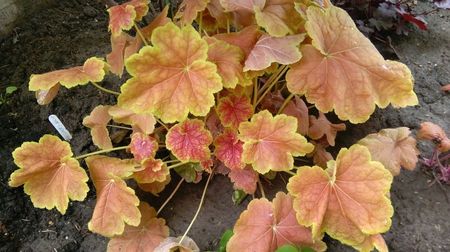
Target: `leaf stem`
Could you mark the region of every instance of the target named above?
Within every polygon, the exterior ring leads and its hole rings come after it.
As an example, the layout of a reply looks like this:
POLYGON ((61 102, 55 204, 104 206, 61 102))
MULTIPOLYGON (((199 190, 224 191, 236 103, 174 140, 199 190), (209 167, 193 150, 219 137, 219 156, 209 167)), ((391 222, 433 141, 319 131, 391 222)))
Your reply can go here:
POLYGON ((199 15, 199 23, 198 21, 199 25, 199 30, 200 36, 202 32, 203 18, 203 13, 202 11, 199 15))
POLYGON ((134 130, 132 128, 123 126, 115 125, 108 124, 107 126, 113 128, 123 129, 128 130, 134 130))
POLYGON ((112 94, 117 96, 121 94, 120 93, 109 89, 105 88, 94 82, 91 82, 91 84, 100 90, 107 93, 112 94))
POLYGON ((291 171, 283 171, 293 176, 294 176, 296 175, 297 174, 291 171))
POLYGON ((263 198, 266 198, 265 192, 261 182, 262 181, 258 180, 258 186, 260 190, 261 194, 263 198))
POLYGON ((181 162, 179 163, 177 163, 167 167, 169 168, 167 169, 170 169, 181 166, 187 163, 181 162))
POLYGON ((278 114, 282 113, 285 108, 289 102, 294 96, 295 95, 291 93, 285 100, 278 111, 278 113, 276 114, 278 114))
POLYGON ((257 104, 258 90, 257 83, 258 85, 258 80, 256 77, 254 80, 253 100, 253 109, 255 112, 257 104))
POLYGON ((101 150, 85 154, 75 157, 75 159, 82 159, 90 156, 99 154, 106 153, 119 150, 123 150, 129 148, 128 144, 127 146, 113 147, 115 148, 101 150))
POLYGON ((134 23, 134 27, 136 31, 136 32, 146 46, 148 46, 148 43, 145 38, 140 29, 136 23, 135 21, 134 23))
POLYGON ((160 119, 159 119, 155 117, 156 121, 168 131, 169 131, 168 125, 167 127, 160 119))
POLYGON ((286 66, 281 67, 282 70, 277 74, 275 78, 271 78, 269 79, 270 81, 270 84, 269 81, 265 83, 265 85, 269 85, 268 86, 264 92, 258 100, 255 106, 256 107, 270 91, 272 88, 278 81, 283 75, 287 70, 289 68, 286 66))
POLYGON ((214 172, 212 170, 207 180, 205 187, 203 191, 199 205, 197 210, 192 220, 179 242, 180 245, 188 233, 196 219, 197 218, 200 211, 202 207, 206 193, 209 183, 214 172))
POLYGON ((160 207, 157 212, 157 216, 159 214, 168 203, 173 197, 177 191, 180 187, 182 183, 184 180, 184 178, 182 178, 172 192, 169 196, 160 207))
POLYGON ((230 21, 228 16, 227 15, 226 21, 227 25, 226 23, 227 27, 227 34, 231 33, 230 32, 230 21))

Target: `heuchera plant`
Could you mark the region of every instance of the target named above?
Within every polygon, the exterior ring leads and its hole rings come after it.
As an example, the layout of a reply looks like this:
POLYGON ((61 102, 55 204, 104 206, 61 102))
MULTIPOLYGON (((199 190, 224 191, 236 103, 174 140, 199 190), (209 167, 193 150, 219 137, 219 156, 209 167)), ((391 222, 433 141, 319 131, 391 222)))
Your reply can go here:
MULTIPOLYGON (((389 230, 393 213, 389 192, 394 175, 398 175, 401 167, 414 169, 418 160, 416 142, 407 128, 386 129, 368 136, 349 148, 342 148, 334 160, 327 148, 334 145, 337 133, 346 129, 346 124, 329 122, 326 113, 333 111, 340 120, 363 124, 377 108, 414 106, 418 104, 410 70, 404 64, 384 59, 367 38, 361 34, 348 14, 328 1, 288 0, 184 0, 173 18, 168 18, 168 6, 149 24, 139 28, 139 23, 149 10, 148 0, 134 0, 109 8, 112 52, 103 58, 91 57, 81 66, 30 76, 29 90, 36 92, 39 104, 49 104, 61 87, 69 88, 90 84, 117 97, 117 104, 99 105, 83 120, 83 125, 90 128, 93 142, 100 150, 74 157, 69 143, 51 135, 45 135, 37 142, 27 142, 13 152, 14 162, 19 168, 10 177, 9 186, 16 187, 23 185, 35 207, 59 210, 64 215, 70 201, 82 201, 87 197, 89 177, 94 184, 97 200, 88 229, 109 238, 108 251, 167 251, 178 248, 184 251, 199 251, 197 245, 187 235, 201 208, 207 188, 214 174, 227 174, 235 188, 252 195, 259 185, 262 198, 253 199, 234 226, 234 233, 226 246, 227 251, 271 251, 305 247, 323 252, 327 247, 321 240, 325 234, 361 251, 388 250, 381 234, 389 230), (158 195, 170 181, 175 172, 182 177, 173 194, 183 182, 199 182, 204 175, 208 177, 198 209, 185 233, 170 237, 166 221, 158 216, 171 197, 157 210, 139 199, 126 180, 134 180, 141 190, 158 195), (266 200, 261 177, 274 178, 279 171, 290 175, 286 193, 280 191, 272 201, 266 200), (122 77, 125 69, 129 77, 117 93, 99 85, 107 73, 122 77), (110 126, 128 130, 131 141, 124 146, 114 146, 108 130, 110 126), (129 158, 108 157, 106 153, 120 150, 129 152, 129 158), (90 175, 78 163, 84 159, 90 175), (136 35, 126 32, 133 29, 136 35)), ((443 151, 448 151, 448 138, 440 137, 443 151)))

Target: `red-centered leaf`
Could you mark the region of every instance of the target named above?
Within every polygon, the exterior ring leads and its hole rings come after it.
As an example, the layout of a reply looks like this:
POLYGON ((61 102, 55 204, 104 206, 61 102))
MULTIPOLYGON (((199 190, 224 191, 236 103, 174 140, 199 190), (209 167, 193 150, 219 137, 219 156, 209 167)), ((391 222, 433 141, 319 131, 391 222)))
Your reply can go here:
POLYGON ((205 129, 205 125, 202 120, 194 119, 189 119, 185 121, 177 124, 170 129, 166 136, 166 148, 172 152, 179 161, 186 162, 199 162, 210 158, 210 153, 209 146, 212 142, 212 137, 210 132, 205 129))
POLYGON ((228 175, 230 179, 234 184, 233 188, 241 190, 248 194, 253 194, 255 193, 258 180, 258 173, 251 168, 251 166, 248 166, 243 169, 231 169, 228 175))
POLYGON ((238 32, 224 33, 215 35, 214 37, 221 40, 238 47, 244 52, 245 58, 246 59, 254 47, 258 40, 261 35, 261 32, 259 31, 257 26, 253 25, 251 26, 245 27, 245 28, 238 32))
POLYGON ((142 28, 141 27, 141 32, 146 39, 150 39, 151 37, 151 35, 155 29, 168 23, 171 22, 171 19, 166 16, 168 16, 169 6, 170 5, 166 5, 162 11, 154 18, 150 24, 142 28))
POLYGON ((156 29, 153 33, 151 41, 154 46, 147 46, 140 50, 139 54, 135 54, 126 61, 126 68, 132 77, 121 88, 122 92, 118 99, 119 105, 130 109, 138 113, 149 112, 162 119, 162 121, 168 123, 185 120, 189 113, 198 116, 205 116, 214 104, 214 93, 222 89, 221 77, 217 73, 216 65, 207 61, 208 44, 200 36, 198 32, 191 26, 186 26, 180 29, 174 23, 169 23, 156 29))
POLYGON ((284 114, 295 117, 297 120, 298 125, 298 129, 297 132, 304 136, 308 134, 309 128, 309 111, 307 106, 303 100, 296 95, 294 99, 289 102, 283 111, 284 114))
POLYGON ((243 62, 244 58, 243 53, 241 49, 235 46, 221 40, 217 39, 213 37, 207 37, 205 39, 209 45, 208 56, 208 60, 216 64, 218 73, 222 78, 223 86, 226 88, 235 88, 238 83, 242 86, 248 86, 252 84, 252 80, 244 77, 242 61, 243 62))
POLYGON ((122 76, 124 67, 124 61, 130 56, 138 51, 141 45, 141 43, 139 39, 132 37, 125 33, 121 32, 118 36, 111 36, 111 43, 112 51, 106 57, 107 62, 110 66, 110 71, 120 77, 122 76))
POLYGON ((439 8, 444 9, 450 9, 450 0, 433 0, 434 4, 439 8))
POLYGON ((264 28, 270 36, 280 37, 284 36, 288 34, 296 34, 302 23, 303 20, 298 12, 294 9, 294 0, 266 0, 265 8, 255 8, 255 17, 258 25, 264 28))
POLYGON ((246 121, 250 118, 253 113, 253 107, 248 97, 244 95, 240 96, 232 95, 228 95, 228 96, 221 98, 218 103, 217 110, 218 115, 222 123, 226 127, 230 127, 234 129, 238 128, 240 123, 246 121))
POLYGON ((241 214, 234 227, 233 231, 234 233, 227 245, 227 251, 237 251, 248 252, 252 251, 265 252, 271 252, 284 245, 289 244, 297 246, 304 246, 313 248, 317 251, 325 251, 326 245, 321 241, 313 241, 310 229, 303 226, 299 225, 296 219, 291 196, 279 191, 271 203, 266 199, 255 199, 250 202, 246 210, 241 214))
POLYGON ((112 106, 108 111, 109 115, 112 116, 113 120, 118 123, 122 123, 124 124, 131 125, 134 131, 141 132, 145 134, 149 134, 153 133, 156 122, 154 116, 150 113, 134 113, 133 111, 117 106, 112 106))
POLYGON ((168 184, 170 183, 171 179, 170 173, 168 176, 166 176, 165 180, 162 182, 154 181, 156 182, 140 184, 138 183, 139 188, 144 191, 147 192, 149 192, 156 196, 159 196, 159 193, 163 191, 168 184))
POLYGON ((112 7, 107 10, 109 14, 109 24, 108 28, 111 32, 113 36, 117 36, 121 34, 122 30, 129 30, 133 27, 134 23, 134 21, 136 18, 136 11, 134 5, 123 4, 121 5, 117 5, 112 7))
POLYGON ((293 35, 278 38, 274 37, 264 34, 259 39, 245 61, 244 70, 245 71, 253 70, 254 71, 262 70, 267 68, 274 62, 286 65, 295 63, 301 59, 302 55, 298 47, 305 37, 303 34, 293 35))
POLYGON ((183 1, 179 6, 179 8, 177 12, 174 17, 174 20, 180 20, 181 24, 184 25, 190 25, 196 18, 199 12, 201 12, 205 10, 210 0, 183 0, 183 1))
POLYGON ((131 176, 134 169, 134 164, 129 160, 121 160, 121 159, 98 155, 86 158, 86 162, 93 182, 97 192, 97 199, 91 220, 89 221, 88 226, 90 231, 109 237, 123 233, 125 227, 125 223, 132 226, 138 226, 140 222, 141 216, 138 208, 139 200, 135 194, 134 190, 127 186, 123 179, 131 176))
POLYGON ((373 112, 376 105, 383 108, 390 104, 400 107, 418 104, 418 100, 413 90, 413 80, 410 70, 403 64, 398 62, 385 60, 370 41, 359 31, 351 18, 344 10, 333 6, 323 9, 318 7, 310 6, 307 11, 307 20, 305 27, 309 36, 312 40, 312 45, 305 45, 301 47, 303 57, 299 62, 293 65, 286 75, 287 87, 291 93, 305 95, 307 101, 315 105, 319 111, 326 113, 334 109, 335 112, 341 120, 349 120, 353 123, 360 123, 366 121, 373 112))
POLYGON ((317 166, 312 167, 304 166, 299 168, 296 175, 290 178, 287 188, 289 192, 294 198, 294 206, 298 223, 312 228, 313 237, 321 237, 324 232, 345 244, 358 247, 370 236, 387 231, 391 225, 391 218, 393 214, 393 208, 387 195, 393 179, 391 173, 379 162, 371 161, 369 150, 361 145, 354 145, 348 149, 341 149, 335 162, 329 161, 326 171, 317 166))
POLYGON ((36 100, 39 105, 47 105, 56 97, 61 86, 60 84, 56 84, 56 85, 47 90, 39 90, 35 92, 36 100))
POLYGON ((410 136, 410 130, 404 126, 399 128, 391 129, 384 129, 377 133, 368 135, 357 143, 367 147, 372 155, 373 160, 381 162, 387 170, 388 169, 394 176, 399 175, 401 167, 412 171, 417 165, 419 152, 416 146, 416 140, 410 136))
POLYGON ((294 161, 293 156, 301 156, 313 151, 314 146, 307 142, 306 138, 297 133, 297 122, 295 118, 281 114, 274 117, 267 110, 254 114, 250 122, 244 122, 239 125, 239 139, 244 142, 242 159, 246 164, 251 164, 256 171, 263 174, 271 170, 276 171, 292 170, 294 161))
POLYGON ((226 167, 230 168, 231 170, 244 168, 245 164, 242 160, 243 147, 243 143, 238 139, 237 132, 230 129, 226 129, 223 133, 216 138, 214 142, 215 148, 215 155, 217 159, 224 163, 226 167))
POLYGON ((139 209, 142 217, 139 226, 135 227, 131 226, 126 226, 123 234, 115 237, 110 240, 108 244, 108 252, 133 252, 152 251, 164 240, 169 236, 169 229, 166 225, 164 218, 157 218, 156 210, 144 202, 140 202, 139 209))
MULTIPOLYGON (((131 134, 130 150, 133 155, 135 160, 138 162, 140 162, 148 158, 151 158, 155 156, 156 152, 158 149, 158 142, 152 137, 148 135, 138 132, 131 134)), ((145 183, 149 183, 151 182, 147 182, 145 183)))
POLYGON ((151 157, 152 158, 148 158, 142 162, 141 167, 143 170, 138 171, 133 174, 133 177, 138 183, 143 184, 157 182, 164 182, 169 174, 169 170, 167 166, 163 161, 159 159, 155 159, 151 157))
POLYGON ((264 7, 266 0, 220 0, 221 5, 224 7, 225 11, 230 12, 234 11, 245 10, 253 13, 255 8, 257 8, 261 9, 264 7))
POLYGON ((95 145, 101 149, 108 149, 112 148, 112 144, 107 127, 108 124, 111 119, 111 117, 108 112, 110 106, 99 105, 93 109, 89 116, 86 116, 83 120, 83 125, 91 129, 92 140, 95 145))
POLYGON ((90 82, 98 82, 103 80, 107 66, 104 61, 100 59, 95 57, 91 57, 85 61, 84 65, 82 66, 73 67, 68 69, 58 70, 42 74, 32 74, 30 78, 29 87, 30 91, 46 90, 50 89, 56 85, 59 84, 67 88, 71 88, 80 85, 84 85, 90 82))
POLYGON ((45 135, 37 142, 25 142, 12 153, 15 163, 19 168, 10 175, 9 186, 16 187, 23 185, 25 193, 29 195, 34 206, 38 208, 44 208, 51 209, 55 207, 60 213, 65 214, 70 200, 80 201, 84 200, 89 190, 87 184, 88 178, 84 170, 80 166, 77 160, 72 158, 73 154, 69 144, 52 135, 45 135))
POLYGON ((319 117, 317 118, 314 116, 310 116, 310 125, 309 129, 308 134, 312 139, 319 139, 325 135, 328 142, 331 146, 335 146, 335 139, 338 131, 343 131, 346 129, 346 125, 344 123, 334 124, 329 121, 323 113, 319 112, 319 117))
POLYGON ((439 126, 433 123, 429 122, 423 122, 425 123, 421 123, 419 131, 417 135, 418 138, 421 139, 431 140, 437 146, 439 151, 444 152, 449 151, 450 149, 450 140, 447 136, 444 130, 439 126))

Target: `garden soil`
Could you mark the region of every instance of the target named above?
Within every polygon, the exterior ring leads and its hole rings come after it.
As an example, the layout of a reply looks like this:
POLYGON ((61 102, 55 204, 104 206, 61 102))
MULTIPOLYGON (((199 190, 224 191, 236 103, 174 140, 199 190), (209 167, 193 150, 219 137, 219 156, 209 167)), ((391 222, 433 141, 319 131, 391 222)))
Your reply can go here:
MULTIPOLYGON (((49 114, 56 114, 75 137, 70 142, 76 155, 96 150, 90 140, 89 132, 80 122, 98 104, 113 104, 115 98, 98 90, 91 86, 79 87, 70 90, 62 89, 56 99, 49 106, 37 106, 33 92, 26 91, 30 75, 82 64, 86 58, 93 56, 104 57, 110 50, 106 13, 103 6, 92 0, 63 0, 36 14, 17 27, 10 37, 0 41, 0 89, 13 85, 18 86, 19 90, 7 99, 7 103, 0 106, 0 251, 105 251, 108 240, 88 231, 87 227, 95 202, 94 189, 90 183, 91 190, 85 202, 71 202, 66 214, 62 215, 55 210, 36 209, 32 205, 30 199, 23 191, 23 187, 11 188, 7 185, 9 176, 16 169, 10 153, 24 141, 37 141, 43 134, 57 134, 47 120, 49 114)), ((392 45, 399 58, 411 68, 416 80, 415 90, 420 100, 419 106, 398 110, 391 108, 377 111, 368 122, 362 125, 348 125, 349 130, 338 136, 337 142, 349 146, 366 135, 387 127, 407 126, 416 132, 421 121, 431 121, 441 125, 450 133, 450 94, 446 94, 439 89, 450 82, 450 15, 440 12, 427 16, 429 31, 412 31, 408 37, 393 37, 392 45)), ((419 167, 413 172, 404 171, 394 181, 391 192, 391 197, 395 210, 392 227, 384 236, 391 251, 450 251, 450 204, 446 199, 450 194, 450 186, 440 187, 437 183, 431 184, 433 177, 419 167)), ((189 234, 198 244, 202 251, 216 250, 220 237, 224 230, 231 228, 250 199, 246 199, 240 206, 234 206, 232 200, 232 185, 224 176, 214 176, 205 198, 205 205, 189 234)), ((206 178, 198 184, 183 184, 174 198, 162 212, 162 216, 167 220, 172 236, 182 235, 195 212, 205 183, 206 178)), ((179 179, 175 177, 160 199, 138 192, 139 196, 157 208, 175 186, 179 179)), ((274 181, 263 181, 269 198, 286 183, 287 176, 280 177, 274 181)), ((330 251, 352 251, 327 237, 330 251)), ((115 90, 123 80, 108 78, 103 85, 115 90)), ((430 153, 432 146, 420 143, 419 147, 424 155, 430 153)), ((431 8, 431 4, 418 2, 418 8, 431 8)))

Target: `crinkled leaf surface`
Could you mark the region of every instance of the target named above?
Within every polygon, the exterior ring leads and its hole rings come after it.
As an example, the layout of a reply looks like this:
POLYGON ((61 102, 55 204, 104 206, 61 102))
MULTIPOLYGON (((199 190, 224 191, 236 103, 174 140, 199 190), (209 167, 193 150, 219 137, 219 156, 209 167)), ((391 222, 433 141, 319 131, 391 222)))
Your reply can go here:
POLYGON ((89 116, 86 116, 83 120, 83 125, 91 129, 92 140, 95 145, 101 149, 108 149, 112 148, 112 144, 107 127, 107 125, 111 119, 111 117, 108 112, 110 106, 99 105, 93 109, 89 116))
POLYGON ((151 158, 147 158, 146 160, 142 162, 141 167, 142 165, 143 170, 135 172, 132 177, 139 183, 143 184, 147 183, 160 182, 164 182, 169 174, 169 170, 167 166, 162 160, 158 159, 151 158))
POLYGON ((318 251, 324 251, 326 247, 322 241, 313 241, 310 229, 303 226, 299 225, 296 219, 291 196, 279 191, 271 203, 265 198, 252 200, 245 211, 241 214, 233 229, 234 234, 229 241, 227 245, 227 251, 242 251, 248 252, 252 251, 265 252, 271 252, 286 244, 300 245, 313 247, 318 251))
POLYGON ((295 10, 294 5, 294 0, 267 0, 263 9, 255 8, 255 17, 258 25, 264 28, 271 36, 280 37, 284 36, 288 34, 295 34, 302 24, 302 19, 299 13, 295 10))
POLYGON ((85 61, 85 63, 81 66, 73 67, 68 69, 58 70, 42 74, 32 74, 30 78, 29 87, 30 91, 46 90, 50 89, 59 83, 61 85, 67 88, 71 88, 80 85, 84 85, 90 82, 98 82, 103 80, 105 73, 106 65, 104 61, 100 59, 95 57, 91 57, 85 61))
POLYGON ((312 227, 313 237, 319 237, 324 232, 346 244, 353 246, 361 245, 368 236, 377 234, 387 231, 391 225, 391 218, 393 214, 393 208, 387 194, 393 179, 391 173, 379 162, 371 161, 369 149, 361 145, 354 145, 349 149, 341 148, 336 160, 327 162, 329 167, 325 170, 317 166, 312 167, 304 166, 299 168, 296 175, 290 178, 287 188, 290 194, 294 196, 294 207, 299 224, 312 227))
POLYGON ((248 164, 252 164, 253 168, 260 173, 263 174, 270 170, 279 171, 291 170, 293 167, 293 156, 301 156, 313 151, 314 146, 307 142, 306 138, 297 133, 297 121, 294 117, 283 115, 278 115, 274 117, 267 110, 254 114, 250 122, 244 122, 239 125, 239 139, 244 142, 243 161, 248 164))
POLYGON ((282 37, 272 37, 268 35, 264 34, 259 39, 250 53, 247 58, 244 65, 244 71, 254 70, 255 71, 262 70, 267 68, 274 62, 287 65, 292 64, 300 60, 302 55, 298 47, 303 40, 305 36, 303 34, 293 35, 282 37))
POLYGON ((215 149, 215 155, 220 161, 224 163, 225 166, 232 170, 235 169, 242 169, 245 165, 242 159, 243 148, 243 144, 238 138, 237 132, 230 129, 226 129, 221 135, 217 136, 214 141, 215 149))
POLYGON ((253 113, 253 107, 248 97, 244 95, 228 95, 228 96, 221 98, 218 103, 217 110, 218 115, 220 120, 225 127, 230 127, 236 129, 238 128, 240 123, 246 121, 250 118, 253 113))
POLYGON ((148 158, 154 157, 158 148, 158 142, 152 137, 148 135, 138 132, 131 134, 130 151, 133 155, 135 160, 138 162, 140 162, 148 158))
POLYGON ((179 19, 182 25, 190 25, 196 18, 199 12, 201 12, 205 10, 210 0, 183 0, 183 1, 179 6, 179 8, 177 12, 174 17, 175 21, 179 19))
POLYGON ((309 111, 307 106, 303 100, 297 96, 295 96, 294 99, 289 102, 283 111, 284 114, 295 117, 297 119, 298 125, 298 131, 296 131, 302 135, 306 135, 308 134, 309 126, 309 111))
POLYGON ((413 170, 417 165, 419 152, 416 146, 416 140, 410 136, 410 132, 409 128, 403 127, 392 129, 384 129, 377 133, 368 135, 357 143, 367 147, 372 155, 373 160, 381 162, 394 176, 400 174, 400 168, 402 167, 409 170, 413 170))
POLYGON ((139 200, 135 194, 134 190, 128 186, 123 179, 131 176, 134 169, 134 163, 129 160, 121 160, 121 159, 98 155, 86 158, 86 162, 93 182, 97 192, 97 198, 92 217, 88 224, 88 227, 90 231, 109 237, 123 233, 125 227, 125 223, 132 226, 138 226, 140 222, 141 216, 138 208, 139 200))
POLYGON ((73 154, 69 144, 52 135, 45 135, 37 142, 24 142, 21 147, 17 148, 13 153, 14 162, 19 168, 11 174, 9 184, 12 188, 24 185, 24 192, 29 195, 35 207, 51 209, 55 207, 60 213, 65 214, 68 206, 69 200, 83 201, 85 198, 89 189, 87 184, 88 178, 85 171, 80 166, 77 160, 72 158, 73 154))
POLYGON ((156 122, 154 116, 150 113, 134 113, 133 111, 117 106, 113 106, 107 111, 112 117, 115 122, 119 123, 123 123, 132 126, 134 131, 141 132, 145 134, 149 134, 153 133, 156 122))
POLYGON ((441 152, 445 152, 450 150, 450 140, 447 136, 445 132, 440 126, 435 124, 431 122, 423 122, 425 123, 421 123, 419 131, 417 135, 418 139, 425 139, 433 141, 441 152))
POLYGON ((214 104, 214 98, 213 93, 220 91, 222 87, 221 77, 217 73, 216 65, 207 61, 208 44, 200 36, 198 32, 191 26, 186 26, 180 29, 171 22, 154 30, 151 39, 153 46, 145 46, 139 53, 132 56, 126 61, 126 68, 133 77, 120 87, 122 92, 118 99, 120 106, 128 108, 136 112, 150 112, 159 117, 166 123, 181 121, 187 118, 189 112, 197 116, 205 116, 214 104))
POLYGON ((305 94, 307 101, 314 104, 321 111, 325 113, 334 110, 341 120, 349 120, 353 123, 360 123, 366 121, 373 112, 376 104, 383 109, 390 103, 395 106, 402 107, 419 104, 413 89, 413 79, 407 66, 398 62, 385 60, 369 40, 359 31, 349 15, 343 10, 337 7, 331 6, 325 9, 310 6, 307 11, 307 21, 305 25, 308 34, 312 40, 312 45, 305 45, 300 49, 304 57, 288 71, 286 78, 289 91, 296 94, 305 94))
POLYGON ((201 120, 195 119, 190 119, 177 124, 170 129, 166 136, 166 148, 170 150, 174 154, 176 158, 183 162, 198 162, 209 159, 210 155, 209 145, 212 143, 212 137, 210 132, 205 128, 205 124, 201 120))
POLYGON ((242 190, 246 193, 249 194, 254 194, 256 190, 258 179, 258 173, 251 168, 251 166, 246 166, 245 168, 241 169, 231 169, 228 175, 230 179, 233 183, 235 189, 242 190))
POLYGON ((229 44, 228 43, 213 37, 208 37, 204 39, 209 43, 208 60, 216 64, 218 73, 222 78, 223 86, 226 88, 235 88, 238 83, 242 86, 247 86, 252 84, 251 79, 245 78, 243 71, 243 66, 241 62, 244 60, 244 56, 242 50, 236 46, 229 44))
POLYGON ((343 131, 346 129, 346 125, 344 123, 334 124, 329 121, 323 113, 319 112, 319 117, 317 118, 314 116, 310 116, 310 125, 309 129, 308 134, 312 139, 319 139, 325 135, 328 142, 331 146, 335 146, 335 139, 338 131, 343 131))
POLYGON ((108 252, 133 252, 152 251, 163 241, 169 236, 169 229, 166 225, 164 218, 157 218, 156 210, 144 202, 140 202, 139 209, 142 217, 139 226, 135 227, 131 226, 126 226, 122 235, 114 237, 108 242, 108 252))

